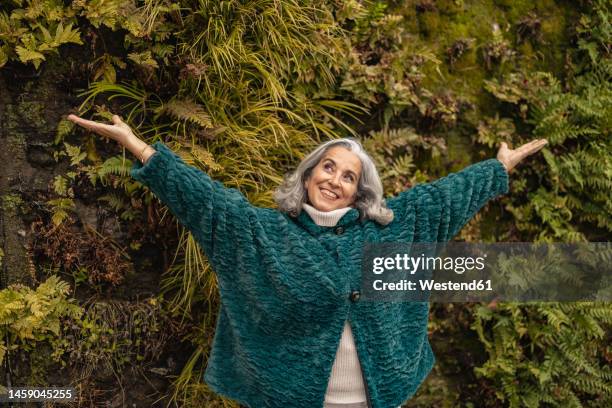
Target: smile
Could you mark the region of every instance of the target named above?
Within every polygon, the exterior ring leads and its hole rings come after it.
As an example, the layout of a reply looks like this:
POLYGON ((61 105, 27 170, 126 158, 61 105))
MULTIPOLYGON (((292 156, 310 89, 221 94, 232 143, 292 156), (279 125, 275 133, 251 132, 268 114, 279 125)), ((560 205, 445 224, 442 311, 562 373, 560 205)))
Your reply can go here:
POLYGON ((320 190, 322 195, 326 198, 332 200, 339 198, 337 194, 330 191, 326 189, 321 188, 320 190))

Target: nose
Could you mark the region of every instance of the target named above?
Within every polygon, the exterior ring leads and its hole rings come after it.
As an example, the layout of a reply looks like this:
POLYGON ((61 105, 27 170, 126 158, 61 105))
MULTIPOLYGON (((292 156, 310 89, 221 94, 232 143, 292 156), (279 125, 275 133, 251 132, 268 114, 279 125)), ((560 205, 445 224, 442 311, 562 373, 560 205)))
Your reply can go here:
POLYGON ((337 173, 332 176, 331 177, 329 181, 330 184, 335 187, 339 187, 340 185, 340 179, 341 175, 337 173))

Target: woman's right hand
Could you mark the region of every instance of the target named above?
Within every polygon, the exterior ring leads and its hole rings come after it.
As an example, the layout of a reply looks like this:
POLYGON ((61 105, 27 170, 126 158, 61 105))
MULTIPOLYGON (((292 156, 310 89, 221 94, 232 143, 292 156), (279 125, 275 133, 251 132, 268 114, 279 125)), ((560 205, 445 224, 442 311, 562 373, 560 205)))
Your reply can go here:
POLYGON ((121 119, 118 115, 113 115, 112 120, 114 124, 110 125, 84 119, 73 114, 69 114, 67 119, 79 125, 100 135, 114 140, 125 146, 129 140, 135 136, 131 128, 125 123, 121 119))

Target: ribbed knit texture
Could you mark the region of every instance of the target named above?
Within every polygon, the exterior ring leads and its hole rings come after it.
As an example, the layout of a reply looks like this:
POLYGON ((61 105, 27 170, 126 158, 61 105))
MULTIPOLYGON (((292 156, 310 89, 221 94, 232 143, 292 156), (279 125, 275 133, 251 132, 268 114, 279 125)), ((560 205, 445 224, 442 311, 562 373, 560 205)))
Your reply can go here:
POLYGON ((315 224, 320 226, 331 227, 335 226, 345 213, 352 209, 350 207, 346 207, 326 212, 318 210, 309 204, 307 203, 303 203, 303 210, 305 210, 311 218, 315 224))
MULTIPOLYGON (((330 408, 333 404, 338 408, 350 408, 355 406, 355 403, 361 403, 366 401, 365 389, 359 361, 350 324, 346 320, 334 362, 332 366, 332 370, 325 396, 325 408, 330 408)), ((342 216, 352 208, 349 207, 342 208, 326 212, 320 211, 305 202, 303 208, 317 225, 330 227, 335 226, 342 216)))
POLYGON ((508 190, 508 177, 503 165, 495 159, 483 161, 431 183, 418 185, 386 201, 395 216, 394 221, 384 227, 371 220, 360 221, 358 210, 353 208, 344 214, 335 227, 317 226, 304 210, 296 219, 275 209, 254 207, 237 189, 225 187, 202 171, 190 166, 160 141, 152 146, 157 150, 144 165, 136 161, 131 170, 131 176, 147 186, 191 232, 206 254, 217 276, 221 302, 211 351, 204 379, 213 390, 252 408, 322 408, 332 367, 346 320, 350 321, 372 408, 394 408, 412 396, 432 368, 434 357, 427 336, 428 302, 351 302, 349 294, 360 289, 362 248, 365 242, 447 242, 490 199, 508 190))
MULTIPOLYGON (((359 359, 356 350, 351 328, 349 323, 345 322, 340 342, 332 368, 332 372, 328 384, 325 397, 325 403, 342 404, 352 404, 366 401, 365 388, 362 377, 359 359)), ((326 404, 325 408, 329 408, 326 404)))

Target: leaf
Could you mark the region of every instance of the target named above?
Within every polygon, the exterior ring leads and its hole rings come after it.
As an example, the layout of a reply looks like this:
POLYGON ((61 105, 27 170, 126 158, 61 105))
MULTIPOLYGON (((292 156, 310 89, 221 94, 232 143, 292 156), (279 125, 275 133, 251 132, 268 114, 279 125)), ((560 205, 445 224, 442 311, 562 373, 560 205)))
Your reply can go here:
POLYGON ((66 195, 67 191, 67 188, 68 180, 63 177, 64 176, 58 175, 54 178, 54 180, 53 184, 55 193, 59 195, 66 195))
POLYGON ((43 37, 44 43, 49 44, 53 43, 53 39, 50 33, 47 29, 47 28, 40 24, 39 23, 38 27, 42 32, 43 33, 43 37))
POLYGON ((204 128, 209 128, 213 127, 210 117, 201 105, 189 100, 174 99, 170 101, 161 108, 161 111, 169 113, 172 116, 180 120, 183 120, 195 123, 204 128))
POLYGON ((205 164, 210 170, 215 171, 219 171, 224 170, 222 166, 216 162, 213 156, 209 151, 202 147, 197 145, 193 145, 191 151, 191 152, 195 158, 205 164))
POLYGON ((61 21, 57 27, 54 41, 54 45, 58 46, 65 43, 72 43, 83 44, 80 38, 80 34, 78 30, 72 30, 72 23, 68 24, 65 29, 63 26, 61 21))
POLYGON ((75 166, 79 163, 86 157, 87 153, 85 152, 81 152, 81 150, 79 146, 75 146, 71 145, 66 142, 64 142, 65 149, 68 155, 71 159, 71 165, 75 166))
POLYGON ((21 62, 26 63, 30 61, 34 62, 37 69, 38 67, 36 63, 40 64, 40 61, 45 60, 44 54, 19 46, 15 48, 21 62))
POLYGON ((158 64, 156 60, 152 56, 150 51, 147 51, 139 53, 129 53, 128 58, 134 62, 139 65, 147 68, 152 69, 158 68, 158 64))
POLYGON ((58 123, 56 132, 56 136, 53 143, 54 145, 58 145, 59 143, 63 142, 64 138, 68 135, 74 130, 75 126, 74 122, 65 119, 61 119, 58 123))
POLYGON ((8 57, 1 47, 0 48, 0 68, 2 68, 8 61, 8 57))

